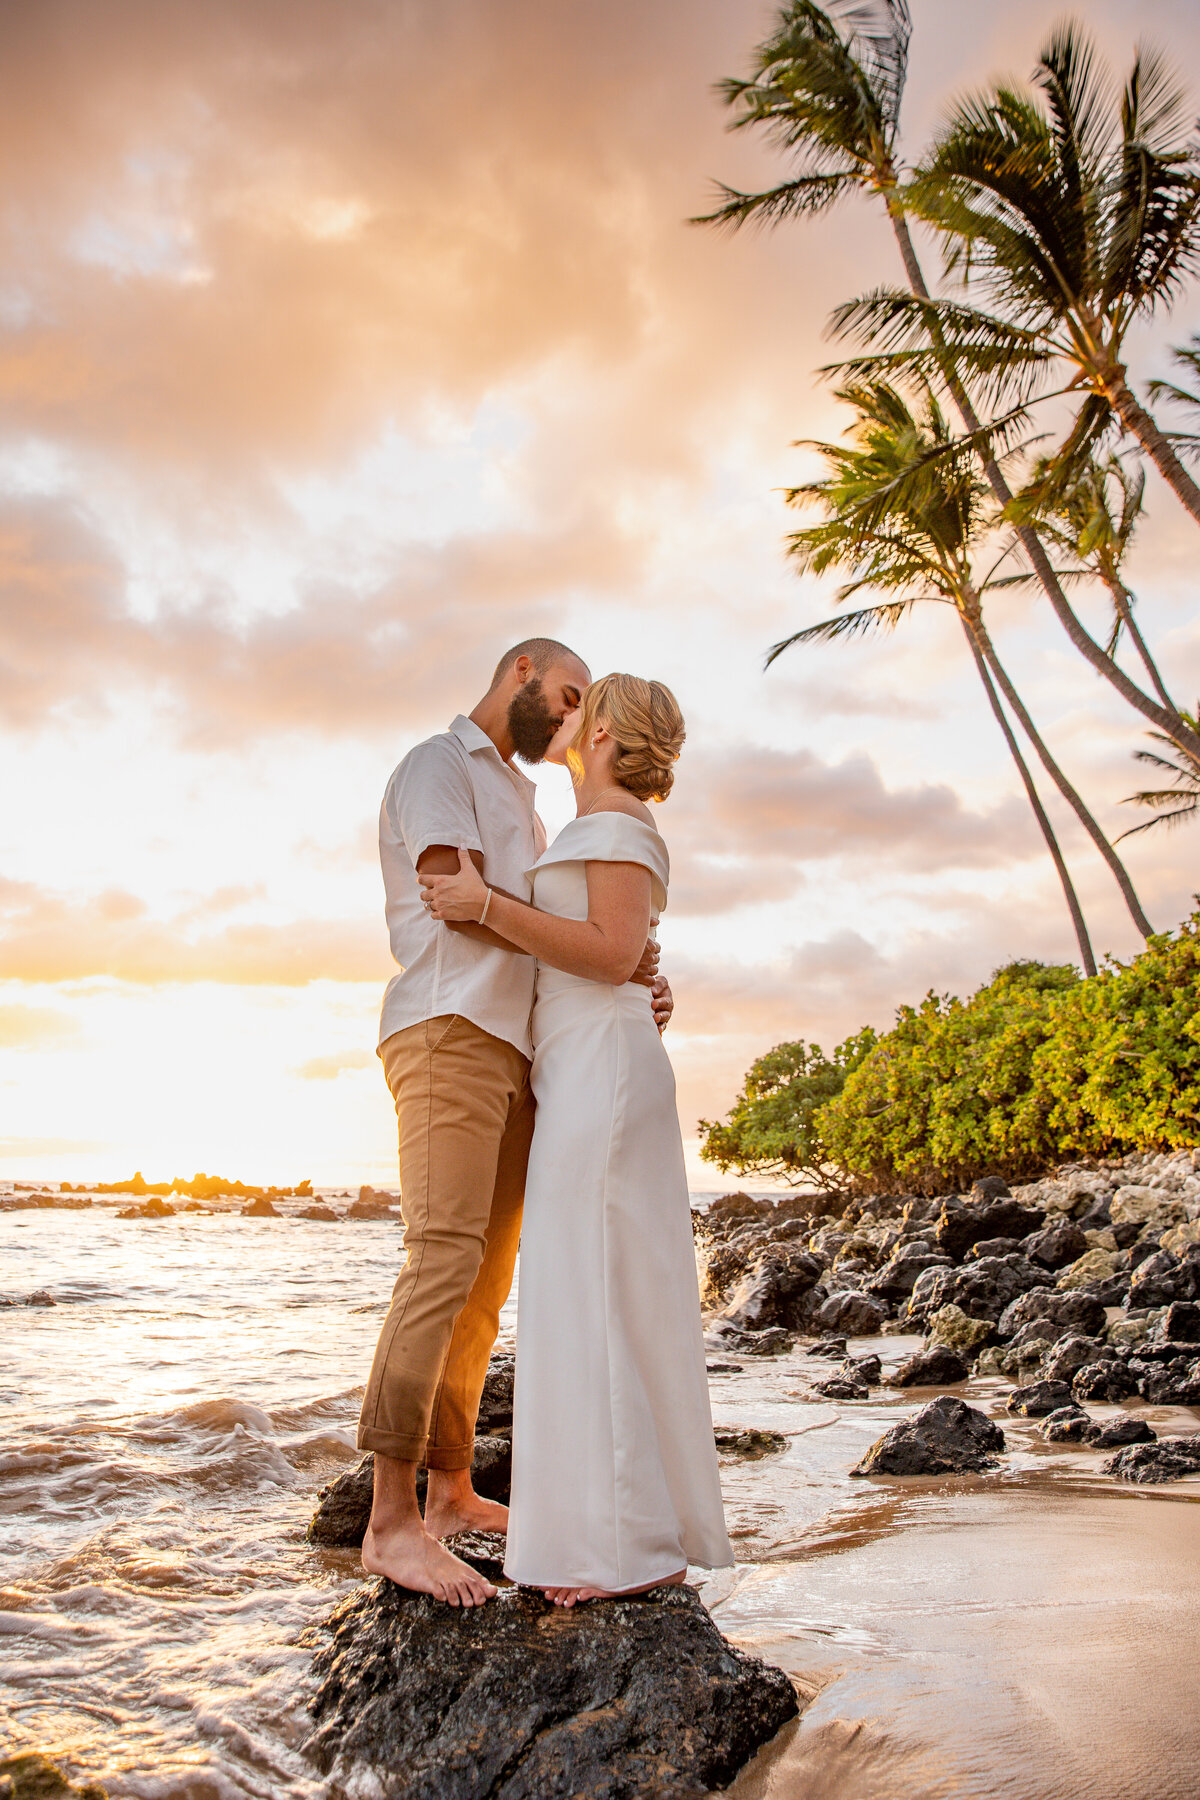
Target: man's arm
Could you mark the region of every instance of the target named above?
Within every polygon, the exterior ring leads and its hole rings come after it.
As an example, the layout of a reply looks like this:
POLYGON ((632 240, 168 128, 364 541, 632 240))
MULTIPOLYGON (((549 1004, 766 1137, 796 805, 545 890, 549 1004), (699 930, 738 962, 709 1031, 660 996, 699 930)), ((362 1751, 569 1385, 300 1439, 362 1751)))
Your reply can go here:
MULTIPOLYGON (((654 997, 654 1012, 661 1031, 669 1018, 673 1000, 668 1002, 665 1018, 660 1015, 660 987, 670 994, 664 979, 658 976, 660 949, 655 937, 649 936, 646 941, 638 966, 630 978, 634 983, 650 988, 654 997)), ((457 875, 461 869, 457 848, 443 845, 432 845, 421 853, 416 866, 419 880, 431 875, 457 875)), ((447 928, 467 936, 478 942, 498 947, 512 954, 529 954, 485 926, 473 921, 446 921, 447 928)), ((483 854, 473 849, 467 852, 481 879, 483 875, 483 854)), ((524 904, 518 896, 508 895, 506 890, 494 887, 495 892, 524 904)))
MULTIPOLYGON (((457 875, 460 869, 459 855, 457 847, 442 845, 431 845, 420 854, 416 866, 419 879, 431 875, 457 875)), ((455 922, 445 921, 448 929, 466 936, 477 942, 490 945, 517 955, 529 954, 488 928, 472 921, 455 922)), ((472 849, 467 853, 482 878, 484 860, 482 852, 472 849)))

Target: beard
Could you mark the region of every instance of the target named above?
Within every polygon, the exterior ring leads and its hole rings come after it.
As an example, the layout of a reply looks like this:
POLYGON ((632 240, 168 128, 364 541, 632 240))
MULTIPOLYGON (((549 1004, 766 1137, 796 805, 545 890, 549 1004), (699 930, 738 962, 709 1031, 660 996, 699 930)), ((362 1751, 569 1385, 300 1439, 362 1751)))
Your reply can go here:
POLYGON ((507 713, 507 726, 517 755, 525 762, 535 764, 541 762, 561 722, 548 707, 540 677, 533 674, 513 696, 507 713))

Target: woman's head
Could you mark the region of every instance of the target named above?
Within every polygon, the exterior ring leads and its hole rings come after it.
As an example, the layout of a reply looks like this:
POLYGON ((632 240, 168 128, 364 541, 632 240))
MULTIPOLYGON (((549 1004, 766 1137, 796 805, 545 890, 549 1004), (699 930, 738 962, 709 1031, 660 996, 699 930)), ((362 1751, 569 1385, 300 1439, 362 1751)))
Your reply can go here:
POLYGON ((563 720, 562 741, 551 746, 550 757, 558 749, 578 780, 585 773, 585 760, 595 741, 612 740, 612 778, 642 801, 664 801, 672 787, 676 762, 685 739, 684 720, 674 695, 663 683, 616 672, 591 683, 584 692, 578 712, 563 720))

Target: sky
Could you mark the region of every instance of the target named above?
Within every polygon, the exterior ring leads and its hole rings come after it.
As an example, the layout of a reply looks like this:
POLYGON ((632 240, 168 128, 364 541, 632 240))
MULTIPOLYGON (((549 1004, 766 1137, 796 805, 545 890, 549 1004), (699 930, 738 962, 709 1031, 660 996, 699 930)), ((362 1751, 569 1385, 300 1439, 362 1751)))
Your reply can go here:
MULTIPOLYGON (((824 332, 833 305, 897 274, 890 236, 865 201, 813 222, 728 237, 686 222, 711 204, 715 181, 766 186, 783 167, 765 145, 727 131, 713 83, 744 71, 774 12, 755 0, 437 0, 17 0, 0 21, 0 1179, 168 1178, 202 1169, 256 1181, 396 1184, 394 1117, 374 1051, 380 993, 391 972, 375 843, 379 797, 398 758, 477 700, 507 645, 533 633, 564 638, 597 674, 623 668, 670 683, 689 723, 675 791, 659 818, 674 870, 661 940, 678 1007, 669 1035, 685 1136, 730 1107, 749 1061, 783 1038, 832 1043, 933 989, 965 993, 1014 956, 1072 961, 1076 949, 1060 894, 953 618, 926 607, 890 639, 795 650, 764 672, 769 645, 833 609, 835 582, 797 576, 785 557, 786 489, 818 470, 803 440, 837 438, 847 418, 817 370, 838 353, 824 332)), ((1037 599, 1014 591, 996 602, 992 630, 1031 711, 1111 835, 1127 827, 1144 723, 1092 675, 1037 599)), ((993 74, 1027 72, 1053 16, 1036 0, 990 9, 916 0, 903 148, 914 158, 953 97, 993 74)), ((1144 627, 1180 700, 1200 693, 1195 525, 1155 479, 1130 569, 1144 627)), ((1200 95, 1200 16, 1170 0, 1084 0, 1076 9, 1120 68, 1139 35, 1165 46, 1200 95)), ((1140 836, 1121 848, 1155 927, 1174 927, 1194 903, 1196 836, 1140 836)), ((1110 876, 1056 796, 1049 797, 1098 950, 1127 959, 1139 942, 1110 876)), ((1195 289, 1132 343, 1134 379, 1167 372, 1167 350, 1200 324, 1195 289)), ((564 771, 537 774, 551 831, 574 811, 564 771)), ((1107 609, 1081 590, 1078 605, 1098 633, 1107 609)))

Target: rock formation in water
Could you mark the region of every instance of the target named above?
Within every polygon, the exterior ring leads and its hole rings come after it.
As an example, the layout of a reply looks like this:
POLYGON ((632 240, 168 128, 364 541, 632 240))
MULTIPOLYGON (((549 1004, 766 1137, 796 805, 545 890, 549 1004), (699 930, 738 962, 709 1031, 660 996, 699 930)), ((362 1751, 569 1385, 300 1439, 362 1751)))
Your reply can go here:
POLYGON ((27 1752, 0 1759, 0 1800, 107 1800, 107 1791, 98 1784, 90 1783, 79 1785, 69 1780, 57 1765, 39 1753, 27 1752))
POLYGON ((997 1453, 1005 1448, 1004 1433, 985 1414, 953 1396, 942 1396, 890 1429, 873 1444, 851 1474, 855 1476, 886 1475, 896 1476, 933 1475, 982 1471, 997 1466, 997 1453))
POLYGON ((727 1643, 692 1589, 663 1588, 640 1600, 595 1602, 566 1613, 533 1590, 508 1588, 483 1607, 459 1611, 382 1581, 360 1590, 338 1607, 327 1624, 332 1637, 313 1659, 319 1685, 310 1707, 317 1725, 304 1749, 339 1786, 365 1772, 385 1800, 612 1800, 619 1796, 693 1800, 727 1784, 743 1764, 799 1710, 788 1677, 727 1643))

